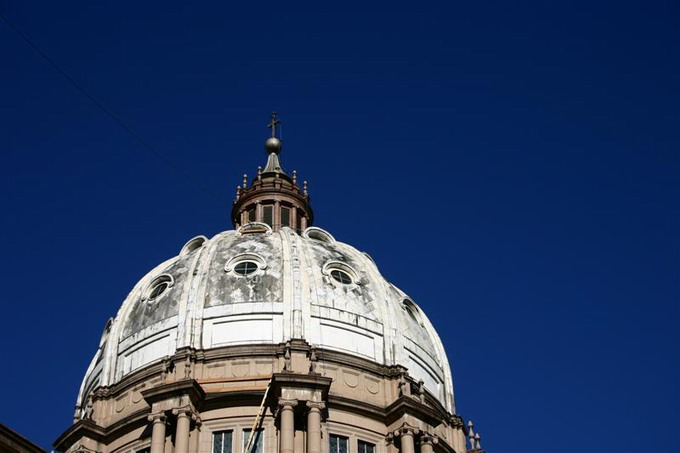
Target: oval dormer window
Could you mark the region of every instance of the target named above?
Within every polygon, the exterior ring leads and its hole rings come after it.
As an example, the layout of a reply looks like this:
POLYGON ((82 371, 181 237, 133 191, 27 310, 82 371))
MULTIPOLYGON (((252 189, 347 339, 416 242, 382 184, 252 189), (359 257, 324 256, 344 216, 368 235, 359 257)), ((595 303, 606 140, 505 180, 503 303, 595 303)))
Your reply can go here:
POLYGON ((147 287, 144 292, 143 300, 145 300, 150 303, 159 300, 167 291, 170 288, 174 285, 174 280, 172 276, 168 274, 162 274, 154 279, 147 287))
POLYGON ((326 277, 330 277, 328 281, 329 283, 333 283, 330 279, 335 281, 344 285, 352 285, 354 284, 361 285, 361 283, 357 273, 354 269, 345 263, 337 261, 329 261, 322 267, 322 272, 326 277))
POLYGON ((266 263, 260 255, 253 253, 245 253, 236 256, 229 260, 226 265, 224 270, 229 273, 233 272, 237 276, 241 277, 245 276, 249 276, 253 274, 258 270, 262 271, 267 268, 266 263))

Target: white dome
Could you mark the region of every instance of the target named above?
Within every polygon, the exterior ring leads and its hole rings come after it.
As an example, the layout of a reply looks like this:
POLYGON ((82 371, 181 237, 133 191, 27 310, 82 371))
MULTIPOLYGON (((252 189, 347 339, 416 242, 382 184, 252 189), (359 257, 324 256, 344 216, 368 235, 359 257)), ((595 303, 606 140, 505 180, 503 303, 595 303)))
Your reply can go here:
POLYGON ((237 230, 225 231, 210 239, 200 236, 189 241, 177 256, 159 265, 137 283, 124 302, 116 317, 107 324, 99 349, 88 370, 80 390, 78 405, 82 404, 92 389, 117 383, 126 375, 174 354, 178 348, 189 347, 199 350, 246 344, 280 344, 292 339, 303 339, 316 347, 344 352, 384 365, 402 365, 453 413, 453 386, 447 358, 440 340, 428 318, 407 295, 383 278, 372 259, 351 246, 337 241, 326 231, 312 226, 299 235, 287 227, 275 233, 265 224, 248 224, 237 230), (246 261, 252 264, 236 266, 246 261))

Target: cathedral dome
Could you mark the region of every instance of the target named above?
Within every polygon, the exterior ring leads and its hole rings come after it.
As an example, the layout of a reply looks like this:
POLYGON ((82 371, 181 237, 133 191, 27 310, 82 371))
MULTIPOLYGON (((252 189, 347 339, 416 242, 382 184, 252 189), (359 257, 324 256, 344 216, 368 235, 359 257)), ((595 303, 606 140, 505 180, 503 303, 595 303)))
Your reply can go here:
POLYGON ((482 453, 478 434, 456 413, 451 373, 443 345, 432 324, 414 300, 382 276, 372 257, 315 226, 307 181, 298 182, 297 172, 286 173, 280 162, 281 139, 275 135, 280 120, 272 114, 267 161, 253 179, 244 174, 230 212, 233 228, 210 237, 194 236, 172 257, 148 272, 131 290, 114 318, 108 320, 97 350, 80 388, 73 423, 54 444, 63 453, 131 451, 157 453, 234 453, 356 452, 369 453, 391 451, 432 453, 436 451, 482 453))
POLYGON ((315 226, 298 233, 286 226, 274 231, 268 224, 252 222, 235 229, 220 233, 210 239, 200 236, 190 240, 176 256, 158 265, 134 286, 114 319, 107 324, 99 349, 88 370, 79 394, 79 407, 83 405, 91 391, 97 387, 114 385, 132 373, 173 356, 181 348, 206 351, 216 348, 240 345, 282 344, 299 338, 319 349, 319 360, 323 360, 323 351, 337 351, 357 358, 386 366, 404 366, 414 380, 423 382, 424 386, 449 412, 453 412, 453 386, 447 359, 441 342, 428 318, 413 300, 383 277, 370 256, 347 244, 335 240, 331 234, 315 226))

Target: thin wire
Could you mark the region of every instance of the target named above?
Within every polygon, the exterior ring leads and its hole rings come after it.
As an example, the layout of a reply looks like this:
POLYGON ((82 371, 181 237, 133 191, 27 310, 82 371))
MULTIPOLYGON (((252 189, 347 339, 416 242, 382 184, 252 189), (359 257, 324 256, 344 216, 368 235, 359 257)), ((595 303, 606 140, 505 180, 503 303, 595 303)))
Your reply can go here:
POLYGON ((36 52, 45 60, 85 97, 90 101, 100 110, 113 120, 120 127, 148 150, 162 159, 168 166, 213 197, 221 203, 227 201, 215 193, 208 187, 197 179, 193 177, 176 164, 174 164, 170 158, 158 150, 146 141, 130 127, 117 117, 99 101, 90 94, 70 76, 52 59, 44 52, 4 15, 0 12, 0 18, 13 30, 36 52))

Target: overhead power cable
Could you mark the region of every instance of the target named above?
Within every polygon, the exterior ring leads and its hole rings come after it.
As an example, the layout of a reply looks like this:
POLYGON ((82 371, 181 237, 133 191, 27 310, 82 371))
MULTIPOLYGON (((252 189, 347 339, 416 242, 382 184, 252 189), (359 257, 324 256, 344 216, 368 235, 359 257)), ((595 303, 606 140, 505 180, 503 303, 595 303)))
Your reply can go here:
POLYGON ((25 34, 7 18, 4 14, 0 13, 0 18, 37 53, 46 61, 85 97, 146 149, 162 159, 168 166, 222 204, 227 201, 215 193, 207 186, 177 165, 166 155, 154 147, 120 119, 79 84, 67 73, 51 58, 43 51, 25 34))

